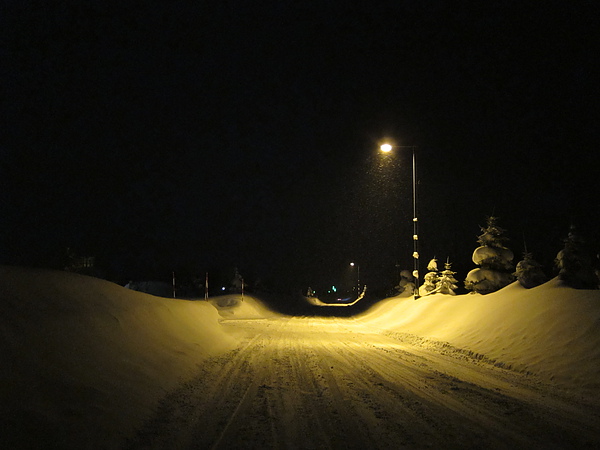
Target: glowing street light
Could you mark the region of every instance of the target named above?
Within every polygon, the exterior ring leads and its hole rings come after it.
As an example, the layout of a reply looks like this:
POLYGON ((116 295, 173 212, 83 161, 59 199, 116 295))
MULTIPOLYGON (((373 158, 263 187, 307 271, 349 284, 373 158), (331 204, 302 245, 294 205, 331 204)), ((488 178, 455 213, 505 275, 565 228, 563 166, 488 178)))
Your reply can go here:
POLYGON ((354 267, 355 265, 357 269, 357 295, 360 295, 360 267, 359 265, 354 263, 355 262, 351 262, 350 265, 350 266, 354 267))
POLYGON ((413 292, 415 300, 419 298, 419 272, 418 233, 417 201, 416 150, 416 146, 393 146, 389 143, 385 143, 380 146, 380 150, 385 153, 390 153, 393 148, 408 148, 412 149, 412 173, 413 195, 413 256, 413 260, 414 264, 413 269, 413 276, 415 280, 415 283, 413 292))

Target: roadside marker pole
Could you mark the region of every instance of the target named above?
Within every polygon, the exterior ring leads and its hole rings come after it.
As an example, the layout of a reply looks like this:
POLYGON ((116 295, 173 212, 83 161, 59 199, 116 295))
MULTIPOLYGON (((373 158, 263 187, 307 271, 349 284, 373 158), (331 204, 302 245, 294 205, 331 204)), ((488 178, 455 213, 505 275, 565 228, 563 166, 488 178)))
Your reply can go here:
POLYGON ((205 300, 208 301, 208 295, 209 279, 208 272, 206 272, 205 281, 205 300))

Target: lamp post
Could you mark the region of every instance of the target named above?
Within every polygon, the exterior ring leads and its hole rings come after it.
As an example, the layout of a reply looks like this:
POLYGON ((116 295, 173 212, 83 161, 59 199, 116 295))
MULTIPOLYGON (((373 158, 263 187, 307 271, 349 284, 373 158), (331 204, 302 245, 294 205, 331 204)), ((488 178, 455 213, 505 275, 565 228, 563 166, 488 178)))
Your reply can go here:
POLYGON ((417 200, 417 183, 416 160, 416 146, 393 146, 387 143, 380 146, 380 150, 385 153, 389 153, 394 148, 410 148, 412 151, 412 168, 413 206, 413 265, 413 276, 415 280, 415 283, 413 292, 415 300, 419 298, 419 273, 418 232, 417 200))
POLYGON ((357 296, 360 295, 360 267, 359 265, 354 263, 355 262, 351 262, 350 265, 350 266, 354 267, 355 265, 357 269, 357 296))

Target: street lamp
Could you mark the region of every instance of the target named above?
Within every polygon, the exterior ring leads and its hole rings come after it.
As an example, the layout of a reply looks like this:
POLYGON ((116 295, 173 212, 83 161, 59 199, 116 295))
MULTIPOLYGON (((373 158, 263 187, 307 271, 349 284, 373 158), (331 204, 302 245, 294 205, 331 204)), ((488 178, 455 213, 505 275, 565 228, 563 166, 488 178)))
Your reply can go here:
POLYGON ((357 296, 360 295, 360 267, 359 265, 354 263, 355 262, 351 262, 350 265, 350 266, 354 267, 355 265, 357 269, 357 296))
POLYGON ((415 300, 419 298, 419 264, 418 241, 418 228, 417 205, 417 184, 416 161, 416 146, 393 146, 388 143, 386 143, 380 146, 380 150, 385 153, 391 152, 393 148, 410 148, 412 151, 412 173, 413 195, 413 260, 414 264, 413 269, 413 276, 415 280, 415 283, 413 292, 415 300))

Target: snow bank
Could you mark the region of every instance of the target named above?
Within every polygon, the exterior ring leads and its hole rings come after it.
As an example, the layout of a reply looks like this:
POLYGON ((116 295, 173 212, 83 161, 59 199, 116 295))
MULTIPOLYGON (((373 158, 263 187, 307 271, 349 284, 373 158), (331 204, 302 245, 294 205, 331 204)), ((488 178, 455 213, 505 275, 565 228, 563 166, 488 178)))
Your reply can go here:
POLYGON ((496 292, 485 295, 473 294, 455 296, 435 295, 424 297, 418 300, 391 298, 377 305, 359 319, 374 326, 395 332, 412 334, 433 340, 447 342, 456 348, 463 349, 488 358, 517 370, 532 372, 567 388, 597 390, 600 385, 600 290, 578 290, 562 286, 556 278, 549 282, 531 289, 525 289, 517 281, 496 292))
MULTIPOLYGON (((0 448, 33 448, 42 441, 55 448, 116 448, 146 420, 161 397, 198 372, 199 365, 208 357, 232 348, 238 344, 218 323, 225 319, 262 319, 274 315, 255 297, 234 295, 213 298, 210 303, 161 298, 126 289, 105 281, 72 273, 13 268, 0 266, 0 448)), ((418 299, 397 297, 381 302, 357 319, 380 330, 416 336, 423 342, 449 342, 448 351, 458 350, 485 356, 498 364, 535 373, 562 386, 597 396, 600 385, 600 291, 576 290, 563 286, 556 279, 532 289, 525 289, 517 282, 489 295, 471 294, 454 296, 437 294, 418 299)))
POLYGON ((216 297, 212 297, 209 301, 218 311, 219 315, 224 319, 261 319, 275 316, 276 314, 268 309, 261 300, 249 295, 234 294, 232 295, 225 295, 216 297))
POLYGON ((221 330, 217 311, 208 303, 159 298, 126 289, 106 281, 70 273, 6 267, 0 266, 0 424, 0 446, 4 448, 33 446, 43 441, 56 448, 113 448, 146 419, 159 399, 186 377, 191 377, 206 357, 235 347, 235 341, 221 330))

